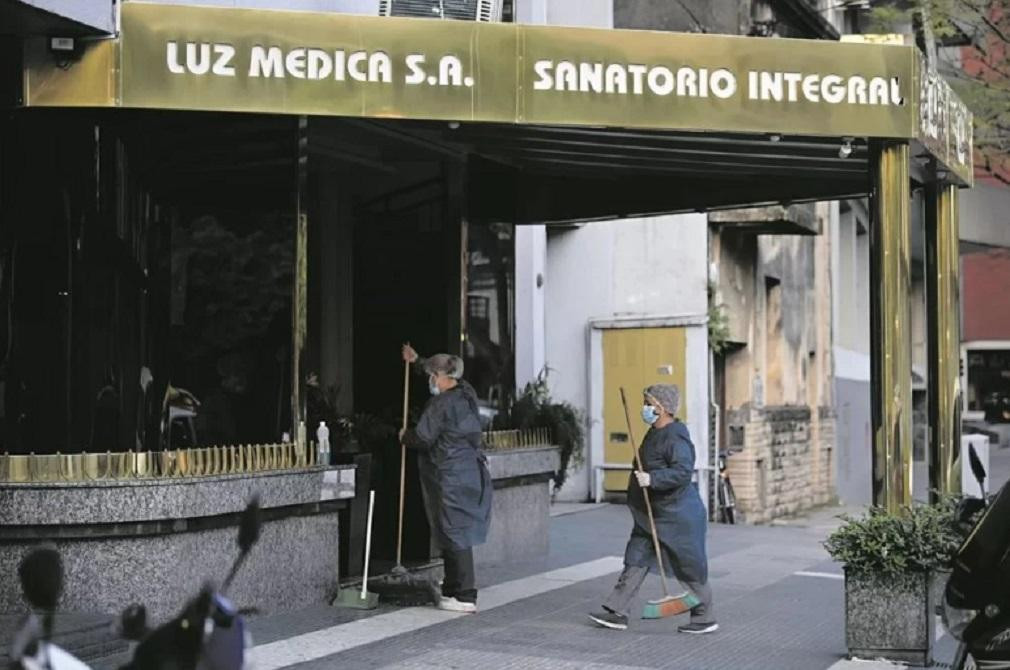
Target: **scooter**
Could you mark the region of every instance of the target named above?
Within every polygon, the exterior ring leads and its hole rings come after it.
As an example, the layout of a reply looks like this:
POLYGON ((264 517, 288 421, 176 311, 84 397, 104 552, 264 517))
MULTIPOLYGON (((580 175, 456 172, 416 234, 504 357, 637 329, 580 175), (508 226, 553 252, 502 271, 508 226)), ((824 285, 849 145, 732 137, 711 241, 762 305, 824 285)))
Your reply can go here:
POLYGON ((953 670, 1010 670, 1010 490, 1006 485, 990 499, 984 486, 986 473, 973 447, 968 447, 972 470, 982 492, 982 498, 965 498, 958 506, 957 521, 966 537, 954 556, 952 572, 945 589, 943 616, 944 624, 953 637, 959 641, 957 653, 951 666, 953 670))
POLYGON ((187 604, 179 615, 154 630, 148 630, 146 623, 146 609, 141 605, 131 605, 121 615, 121 627, 123 638, 137 642, 131 662, 119 670, 244 670, 247 666, 246 651, 253 645, 241 613, 224 595, 253 546, 259 539, 261 521, 258 499, 254 499, 243 512, 239 528, 238 543, 240 552, 220 590, 209 583, 204 585, 199 594, 187 604))
POLYGON ((13 668, 20 670, 89 670, 89 667, 58 646, 50 642, 55 611, 63 588, 63 567, 59 552, 55 548, 43 547, 32 551, 22 561, 18 570, 23 594, 33 609, 42 613, 41 618, 33 611, 15 635, 10 656, 13 668))

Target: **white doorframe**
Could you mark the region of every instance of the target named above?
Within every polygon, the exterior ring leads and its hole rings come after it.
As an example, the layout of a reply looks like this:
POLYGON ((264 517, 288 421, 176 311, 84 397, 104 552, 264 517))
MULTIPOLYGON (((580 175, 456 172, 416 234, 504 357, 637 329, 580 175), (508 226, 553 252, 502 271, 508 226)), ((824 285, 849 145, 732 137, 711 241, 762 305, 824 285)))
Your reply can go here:
POLYGON ((604 405, 603 331, 615 329, 681 327, 686 329, 686 378, 687 392, 683 398, 689 417, 687 424, 695 446, 696 458, 696 476, 703 503, 708 507, 708 473, 711 469, 708 446, 709 440, 709 387, 707 314, 661 315, 618 317, 591 319, 588 324, 587 334, 589 342, 588 375, 588 463, 591 473, 592 496, 597 503, 603 500, 603 473, 609 469, 631 469, 629 464, 610 464, 605 462, 604 405))

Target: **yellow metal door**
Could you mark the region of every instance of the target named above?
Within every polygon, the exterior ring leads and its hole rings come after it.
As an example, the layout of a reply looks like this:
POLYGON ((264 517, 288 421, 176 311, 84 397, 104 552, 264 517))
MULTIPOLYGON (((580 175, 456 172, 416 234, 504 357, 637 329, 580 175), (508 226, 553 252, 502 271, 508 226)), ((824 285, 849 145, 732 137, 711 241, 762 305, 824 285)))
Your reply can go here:
MULTIPOLYGON (((659 383, 676 384, 681 390, 681 405, 677 417, 686 421, 686 329, 682 327, 662 327, 658 328, 613 329, 603 331, 604 409, 604 425, 605 437, 604 458, 607 465, 632 464, 633 453, 620 396, 620 388, 625 388, 635 438, 640 442, 647 428, 641 420, 642 391, 646 386, 659 383)), ((608 468, 604 475, 604 490, 609 491, 623 491, 627 488, 628 472, 608 468)))

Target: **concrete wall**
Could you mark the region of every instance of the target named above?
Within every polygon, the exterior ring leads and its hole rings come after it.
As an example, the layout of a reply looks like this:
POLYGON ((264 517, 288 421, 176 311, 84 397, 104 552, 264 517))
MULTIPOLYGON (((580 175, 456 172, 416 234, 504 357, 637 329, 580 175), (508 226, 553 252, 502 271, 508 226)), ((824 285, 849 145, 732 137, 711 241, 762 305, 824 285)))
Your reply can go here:
POLYGON ((870 405, 869 398, 871 390, 868 375, 864 381, 838 377, 835 381, 836 435, 837 442, 835 466, 838 498, 845 503, 855 505, 868 504, 872 501, 871 468, 872 450, 870 405))
POLYGON ((836 486, 839 499, 848 504, 869 504, 871 500, 870 474, 872 450, 870 427, 870 411, 869 272, 869 255, 868 214, 865 201, 859 200, 836 205, 839 215, 829 228, 832 241, 832 281, 834 292, 832 303, 832 327, 834 334, 834 405, 836 412, 836 447, 835 452, 836 486))
POLYGON ((960 241, 990 246, 1010 247, 1010 187, 988 181, 978 180, 973 189, 960 191, 959 201, 960 211, 960 241))
POLYGON ((553 447, 490 451, 487 455, 489 469, 494 485, 491 522, 486 542, 474 549, 474 560, 477 565, 500 564, 546 556, 549 550, 550 524, 551 476, 557 469, 560 461, 559 450, 553 447))
POLYGON ((825 233, 817 236, 757 235, 727 229, 713 235, 711 258, 719 265, 716 301, 724 306, 730 318, 730 338, 734 345, 725 356, 725 416, 729 446, 740 450, 727 461, 745 520, 766 521, 825 502, 834 496, 834 453, 836 438, 833 379, 834 359, 831 328, 833 236, 837 207, 823 202, 814 209, 825 233))
POLYGON ((515 330, 518 335, 515 344, 515 376, 517 388, 521 389, 541 372, 545 365, 545 298, 544 283, 547 271, 547 234, 544 225, 516 226, 515 235, 515 330))
MULTIPOLYGON (((707 222, 703 215, 682 215, 633 220, 590 223, 578 228, 549 231, 547 239, 546 316, 546 364, 551 369, 550 388, 556 398, 569 401, 590 415, 588 367, 590 355, 587 332, 590 321, 607 317, 634 316, 705 315, 707 308, 707 222)), ((592 463, 588 453, 586 467, 572 474, 558 498, 573 500, 587 499, 590 493, 592 463)), ((707 445, 707 422, 704 411, 691 414, 689 427, 697 445, 707 445)), ((689 388, 686 403, 700 397, 707 404, 707 374, 689 388)), ((518 331, 517 340, 527 336, 518 331)), ((700 355, 703 360, 707 354, 703 348, 700 355)))
POLYGON ((730 318, 731 338, 743 347, 729 354, 726 361, 727 407, 739 407, 748 403, 759 405, 806 405, 808 400, 808 379, 816 385, 820 381, 810 368, 819 353, 817 343, 817 295, 815 289, 815 240, 811 237, 787 236, 758 236, 724 233, 719 243, 719 289, 716 300, 725 305, 730 318))
MULTIPOLYGON (((832 283, 835 291, 834 310, 832 318, 835 345, 840 348, 868 355, 870 350, 869 335, 869 255, 868 214, 864 201, 850 201, 840 208, 837 223, 832 225, 830 235, 832 239, 832 283)), ((844 368, 837 373, 845 374, 844 368)))

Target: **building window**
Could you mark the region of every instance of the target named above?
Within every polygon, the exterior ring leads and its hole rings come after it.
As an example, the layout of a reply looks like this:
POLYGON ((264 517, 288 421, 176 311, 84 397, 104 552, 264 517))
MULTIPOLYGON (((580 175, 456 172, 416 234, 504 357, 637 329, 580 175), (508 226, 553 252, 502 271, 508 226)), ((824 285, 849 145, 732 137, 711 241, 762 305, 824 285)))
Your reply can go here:
POLYGON ((495 416, 510 406, 514 393, 514 227, 510 224, 494 223, 485 225, 473 224, 468 228, 467 281, 467 301, 464 356, 465 360, 465 376, 474 387, 480 400, 482 417, 488 427, 495 416))
POLYGON ((969 410, 984 412, 986 423, 1010 424, 1010 350, 977 350, 968 352, 967 396, 969 410))

